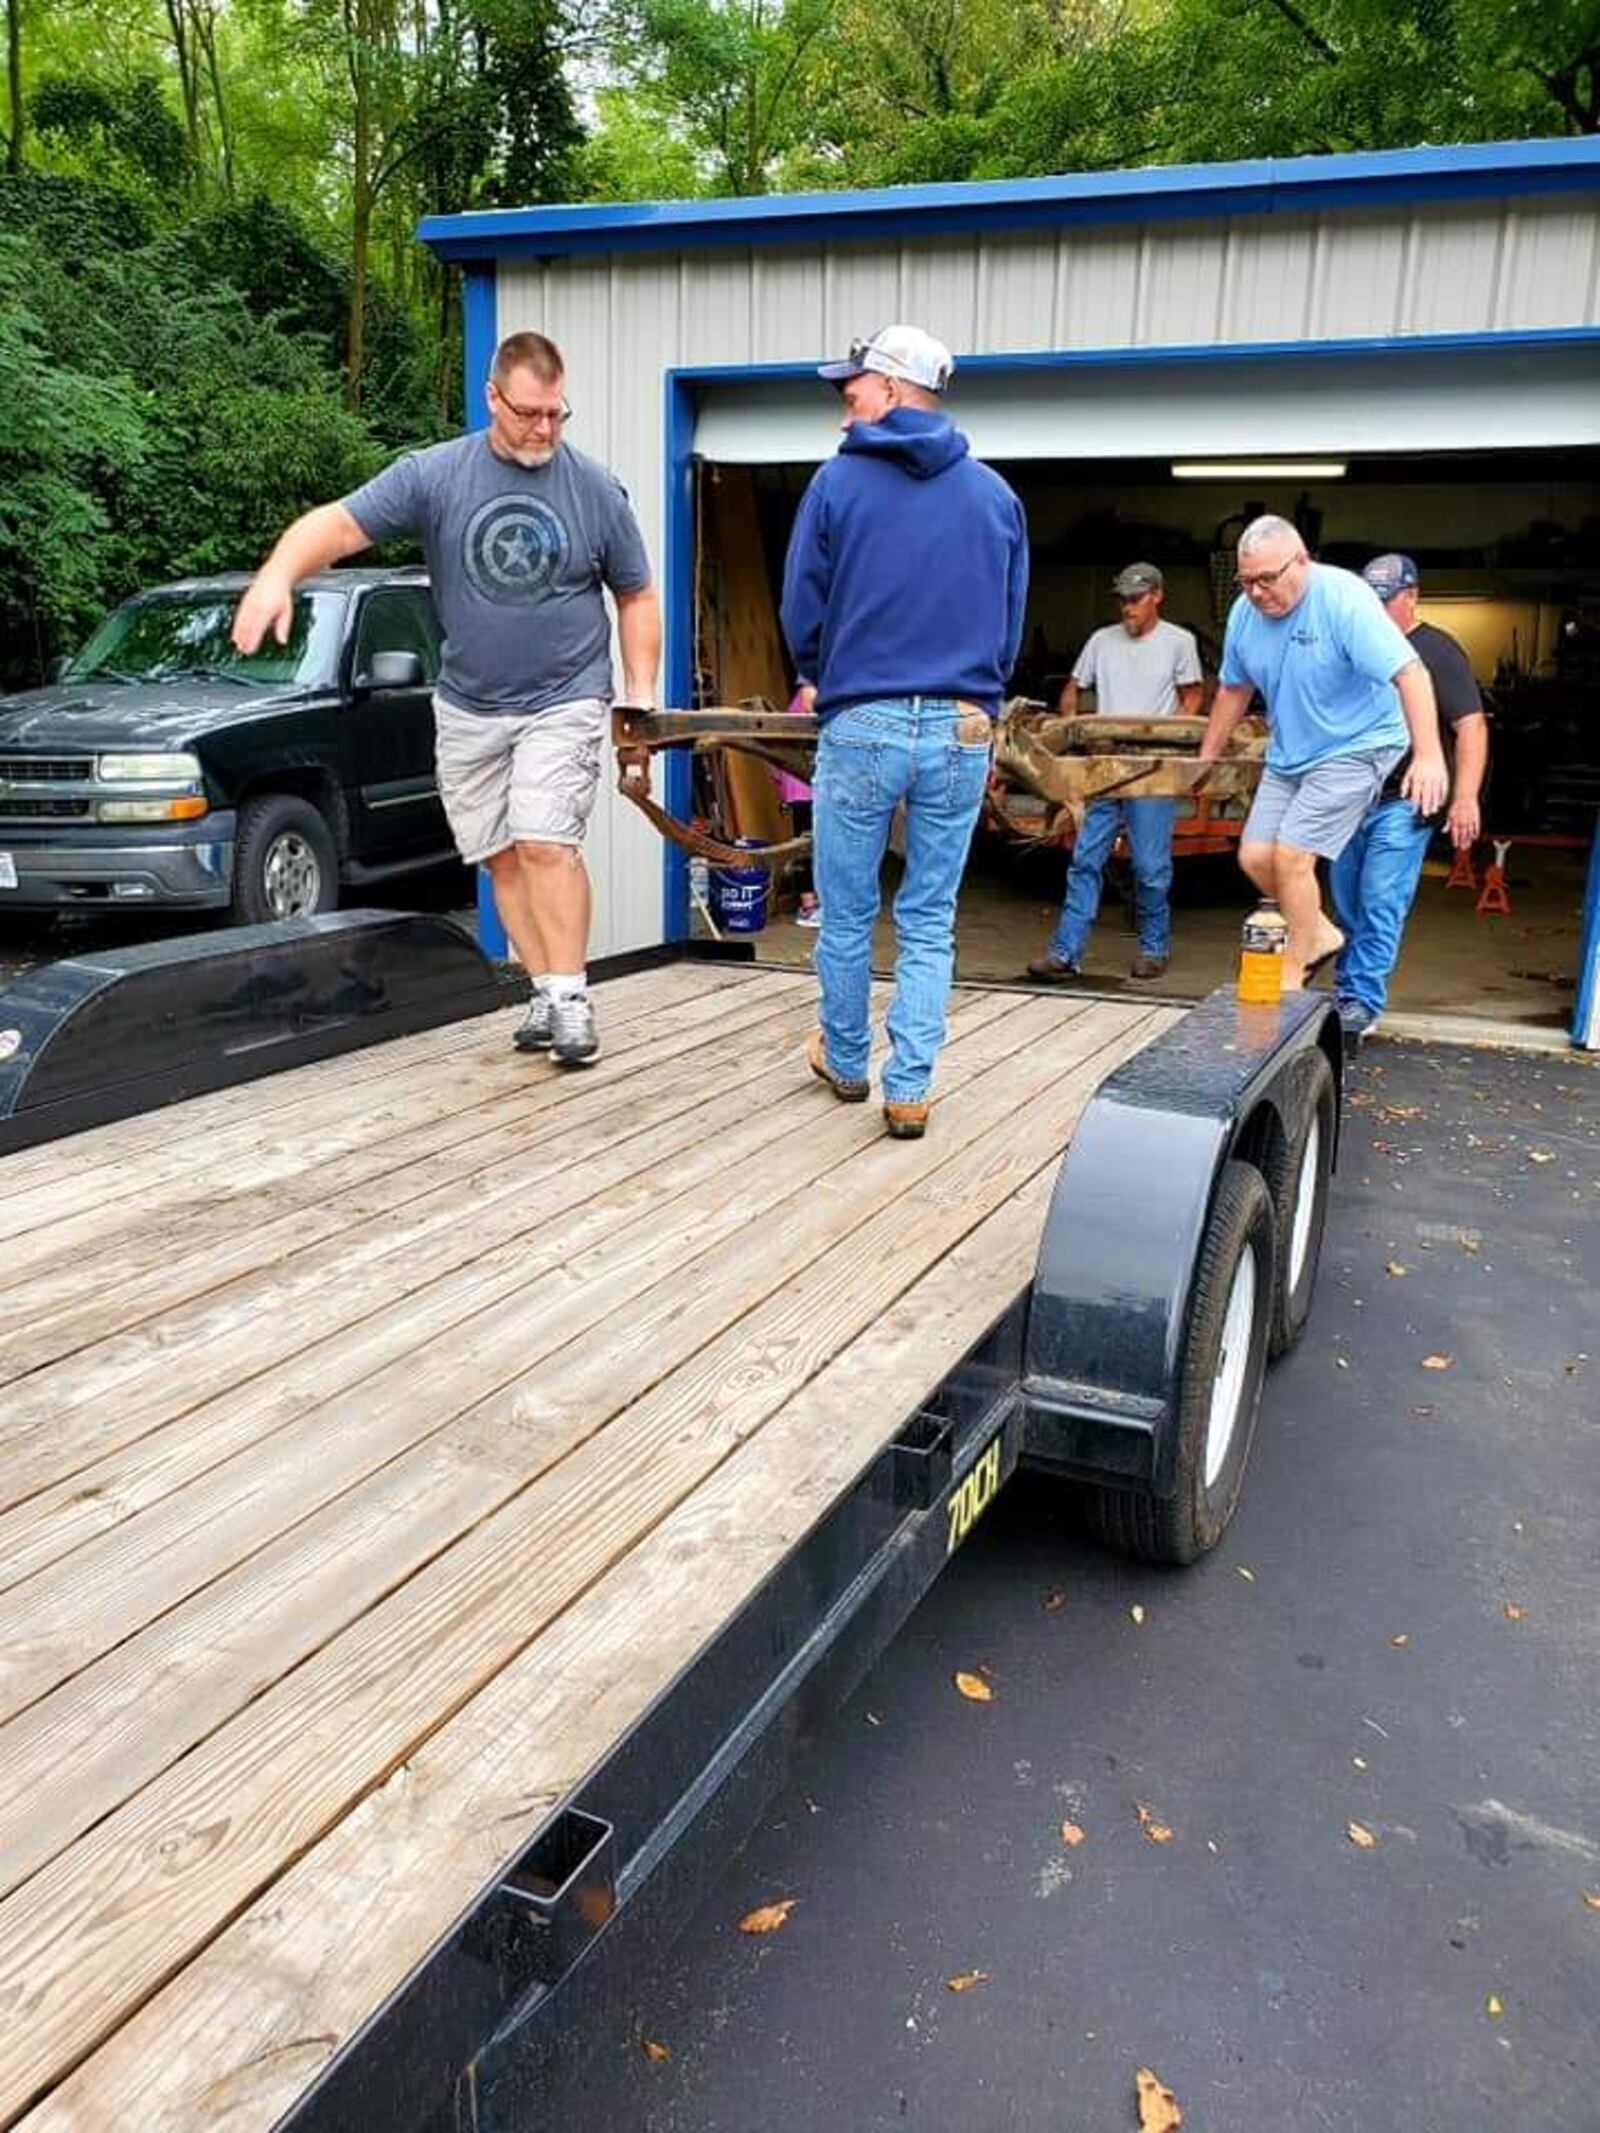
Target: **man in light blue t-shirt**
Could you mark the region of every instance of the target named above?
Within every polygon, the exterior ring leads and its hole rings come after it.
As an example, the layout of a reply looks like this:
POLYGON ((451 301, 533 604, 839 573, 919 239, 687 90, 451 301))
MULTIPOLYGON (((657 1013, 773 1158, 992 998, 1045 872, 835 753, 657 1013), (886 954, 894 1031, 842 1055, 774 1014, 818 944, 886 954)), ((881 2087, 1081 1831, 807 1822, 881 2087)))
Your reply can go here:
POLYGON ((1238 549, 1240 594, 1228 617, 1218 689, 1199 755, 1214 760, 1258 691, 1266 705, 1270 734, 1266 766, 1240 840, 1240 866, 1263 894, 1276 899, 1288 924, 1283 984, 1296 990, 1343 946, 1344 937, 1322 910, 1315 863, 1337 858, 1409 746, 1414 756, 1400 789, 1421 815, 1442 805, 1448 784, 1433 690, 1426 668, 1369 587, 1352 573, 1310 561, 1297 529, 1281 517, 1265 516, 1246 527, 1238 549))

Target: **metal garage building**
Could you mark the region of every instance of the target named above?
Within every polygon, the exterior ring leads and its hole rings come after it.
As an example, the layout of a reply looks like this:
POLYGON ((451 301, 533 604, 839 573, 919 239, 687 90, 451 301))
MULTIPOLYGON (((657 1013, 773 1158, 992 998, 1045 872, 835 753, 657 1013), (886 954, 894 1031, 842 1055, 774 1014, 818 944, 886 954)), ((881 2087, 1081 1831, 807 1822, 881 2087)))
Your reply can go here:
MULTIPOLYGON (((747 468, 768 515, 835 446, 837 411, 811 366, 889 319, 912 318, 945 338, 959 358, 951 409, 981 455, 1003 463, 1030 503, 1040 649, 1103 616, 1105 577, 1125 556, 1107 551, 1100 576, 1085 567, 1085 499, 1113 487, 1130 529, 1179 506, 1154 500, 1178 460, 1333 458, 1384 482, 1383 532, 1353 503, 1360 490, 1241 480, 1188 500, 1197 599, 1218 603, 1205 571, 1205 513, 1224 523, 1248 501, 1318 516, 1322 554, 1404 545, 1424 555, 1425 580, 1466 603, 1492 557, 1497 626, 1523 661, 1548 660, 1573 626, 1564 598, 1600 588, 1600 140, 1530 142, 825 195, 505 211, 429 220, 420 235, 464 270, 468 421, 481 421, 481 383, 501 334, 536 326, 563 346, 577 418, 570 436, 627 482, 660 568, 667 618, 666 701, 693 702, 697 572, 705 568, 705 479, 717 469, 747 468), (1455 566, 1432 570, 1429 546, 1455 566)), ((610 795, 594 830, 598 956, 644 947, 687 930, 682 874, 641 821, 610 795)), ((1591 1043, 1600 1027, 1600 898, 1591 894, 1577 1012, 1591 1043)), ((1580 779, 1566 799, 1587 830, 1595 801, 1580 779)))

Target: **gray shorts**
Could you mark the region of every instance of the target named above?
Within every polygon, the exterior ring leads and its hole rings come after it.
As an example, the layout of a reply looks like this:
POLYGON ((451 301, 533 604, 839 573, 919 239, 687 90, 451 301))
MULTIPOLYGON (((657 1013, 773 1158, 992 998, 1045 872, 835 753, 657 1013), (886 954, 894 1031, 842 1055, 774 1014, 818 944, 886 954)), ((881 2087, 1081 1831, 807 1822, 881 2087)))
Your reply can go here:
POLYGON ((461 710, 435 696, 436 760, 440 796, 462 860, 474 864, 520 841, 582 846, 596 796, 609 707, 598 699, 578 700, 526 715, 478 715, 461 710))
POLYGON ((1381 790, 1388 775, 1405 754, 1404 749, 1391 748, 1329 758, 1294 776, 1265 767, 1242 832, 1242 843, 1285 844, 1332 861, 1342 852, 1381 790))

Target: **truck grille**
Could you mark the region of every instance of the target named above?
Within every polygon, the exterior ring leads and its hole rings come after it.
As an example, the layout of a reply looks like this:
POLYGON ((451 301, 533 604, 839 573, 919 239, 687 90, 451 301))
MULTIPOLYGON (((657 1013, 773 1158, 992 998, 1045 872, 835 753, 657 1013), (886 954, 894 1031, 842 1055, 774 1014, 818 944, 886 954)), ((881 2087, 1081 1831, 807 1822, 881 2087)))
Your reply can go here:
POLYGON ((92 756, 53 758, 29 755, 0 754, 0 785, 72 782, 86 782, 94 776, 95 760, 92 756))
POLYGON ((0 823, 92 819, 92 803, 88 789, 95 773, 95 759, 89 756, 56 758, 15 754, 0 755, 0 823), (60 791, 62 787, 83 786, 83 794, 60 791))

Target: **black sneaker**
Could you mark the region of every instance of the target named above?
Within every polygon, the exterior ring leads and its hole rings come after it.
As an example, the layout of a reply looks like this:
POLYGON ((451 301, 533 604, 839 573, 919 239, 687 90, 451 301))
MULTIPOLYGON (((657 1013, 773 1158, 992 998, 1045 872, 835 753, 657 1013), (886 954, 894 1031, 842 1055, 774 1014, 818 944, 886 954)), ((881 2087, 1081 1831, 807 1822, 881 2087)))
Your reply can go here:
POLYGON ((513 1034, 513 1042, 516 1049, 524 1053, 546 1051, 552 1048, 552 1002, 549 996, 541 991, 535 991, 530 1002, 526 1017, 513 1034))
POLYGON ((552 1037, 551 1048, 554 1060, 565 1067, 593 1064, 599 1057, 600 1047, 594 1007, 587 993, 576 993, 551 1002, 552 1037))

